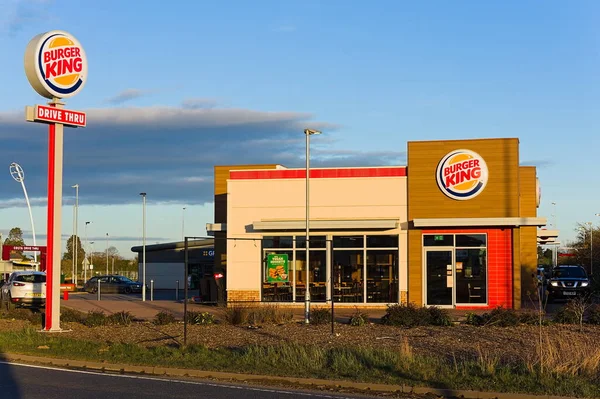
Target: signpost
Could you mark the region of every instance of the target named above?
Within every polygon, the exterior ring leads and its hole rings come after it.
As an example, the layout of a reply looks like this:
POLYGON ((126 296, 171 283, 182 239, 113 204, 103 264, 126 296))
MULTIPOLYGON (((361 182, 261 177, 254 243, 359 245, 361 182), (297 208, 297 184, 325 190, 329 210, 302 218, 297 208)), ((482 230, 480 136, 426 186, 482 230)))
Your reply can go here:
POLYGON ((79 93, 86 83, 88 64, 84 49, 75 37, 64 31, 54 30, 36 36, 27 44, 24 60, 25 73, 31 86, 39 95, 50 100, 48 106, 40 105, 26 107, 26 120, 31 122, 49 123, 48 170, 48 201, 47 228, 46 307, 44 331, 60 331, 60 281, 61 227, 63 151, 63 127, 86 127, 86 116, 84 112, 65 110, 62 99, 71 97, 79 93))

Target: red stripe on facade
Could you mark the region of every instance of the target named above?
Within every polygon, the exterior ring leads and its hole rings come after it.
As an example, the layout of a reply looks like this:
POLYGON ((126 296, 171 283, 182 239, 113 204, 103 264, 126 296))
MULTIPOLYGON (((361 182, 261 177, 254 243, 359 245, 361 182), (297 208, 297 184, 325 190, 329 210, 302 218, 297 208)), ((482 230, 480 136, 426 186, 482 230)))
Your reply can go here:
MULTIPOLYGON (((310 178, 340 178, 381 177, 403 177, 407 176, 406 167, 375 167, 371 168, 344 168, 322 169, 310 169, 310 178)), ((230 179, 235 180, 283 179, 306 179, 306 169, 272 169, 270 170, 250 170, 230 171, 230 179)))

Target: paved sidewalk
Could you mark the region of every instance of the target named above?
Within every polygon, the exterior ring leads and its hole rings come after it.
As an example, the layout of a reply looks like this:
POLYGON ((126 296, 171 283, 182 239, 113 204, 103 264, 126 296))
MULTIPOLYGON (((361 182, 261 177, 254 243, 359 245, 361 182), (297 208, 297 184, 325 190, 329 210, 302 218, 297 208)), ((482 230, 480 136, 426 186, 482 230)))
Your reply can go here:
MULTIPOLYGON (((87 313, 91 311, 101 311, 110 314, 121 311, 130 312, 135 318, 147 320, 153 319, 157 313, 162 311, 172 313, 178 318, 183 319, 184 307, 183 301, 167 300, 163 299, 151 301, 148 296, 144 303, 139 296, 129 295, 107 295, 105 299, 97 300, 96 295, 85 293, 71 293, 68 300, 61 299, 61 306, 70 308, 87 313)), ((226 310, 224 306, 207 305, 188 302, 187 307, 188 311, 212 313, 217 319, 224 319, 226 310)), ((345 323, 356 311, 356 307, 337 307, 334 303, 334 310, 336 321, 345 323)), ((379 320, 386 312, 384 308, 360 308, 360 311, 366 313, 373 322, 379 320)), ((302 320, 304 316, 304 309, 302 303, 293 307, 279 306, 282 310, 288 308, 293 312, 295 319, 302 320)), ((324 303, 313 304, 310 308, 325 307, 324 303)))

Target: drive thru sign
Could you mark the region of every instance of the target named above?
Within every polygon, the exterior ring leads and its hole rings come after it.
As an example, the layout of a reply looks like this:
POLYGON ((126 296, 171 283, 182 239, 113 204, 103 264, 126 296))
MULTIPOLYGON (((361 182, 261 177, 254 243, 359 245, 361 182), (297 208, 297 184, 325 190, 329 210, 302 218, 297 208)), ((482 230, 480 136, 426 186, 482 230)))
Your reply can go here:
POLYGON ((86 127, 86 118, 85 113, 63 109, 62 99, 74 96, 83 88, 87 80, 87 59, 84 49, 75 37, 65 31, 51 31, 35 36, 27 45, 24 59, 25 73, 30 84, 37 93, 50 100, 48 106, 40 105, 26 107, 26 120, 32 122, 49 123, 48 159, 48 196, 47 231, 46 304, 44 331, 60 331, 60 301, 61 223, 63 164, 63 126, 86 127))

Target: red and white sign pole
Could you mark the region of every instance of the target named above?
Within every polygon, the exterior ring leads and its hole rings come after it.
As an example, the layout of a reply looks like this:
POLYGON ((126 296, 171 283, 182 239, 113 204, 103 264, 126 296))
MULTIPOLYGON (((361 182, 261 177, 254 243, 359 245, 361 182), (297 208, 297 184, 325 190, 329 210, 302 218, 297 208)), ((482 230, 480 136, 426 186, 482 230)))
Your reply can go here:
MULTIPOLYGON (((51 331, 60 330, 60 295, 61 255, 62 199, 63 161, 63 125, 59 123, 51 123, 49 127, 48 168, 48 195, 47 236, 47 255, 48 261, 46 302, 45 329, 51 331)), ((51 103, 54 108, 62 108, 63 104, 56 99, 51 103)))
POLYGON ((51 100, 47 106, 26 107, 26 120, 32 122, 40 122, 49 124, 48 154, 48 192, 47 239, 46 296, 45 331, 62 331, 60 327, 60 295, 62 216, 63 156, 63 126, 78 127, 86 127, 86 116, 82 112, 66 110, 61 99, 73 96, 82 89, 87 79, 87 61, 85 52, 76 38, 64 31, 51 31, 35 36, 28 44, 25 54, 25 72, 30 84, 38 94, 51 100))

